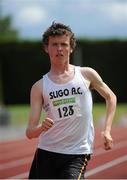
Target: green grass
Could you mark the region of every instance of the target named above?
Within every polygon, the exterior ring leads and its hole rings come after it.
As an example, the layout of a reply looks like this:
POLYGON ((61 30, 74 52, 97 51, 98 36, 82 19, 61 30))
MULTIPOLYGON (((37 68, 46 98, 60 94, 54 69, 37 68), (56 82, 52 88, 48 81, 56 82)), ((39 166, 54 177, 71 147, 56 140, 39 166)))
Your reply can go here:
MULTIPOLYGON (((19 125, 23 125, 27 124, 29 116, 29 112, 30 108, 29 105, 11 105, 7 106, 7 108, 10 114, 11 119, 10 117, 11 124, 19 125)), ((41 118, 45 117, 44 116, 44 114, 42 114, 41 118)))
MULTIPOLYGON (((11 105, 7 106, 7 108, 9 110, 11 117, 11 124, 20 125, 25 125, 27 123, 29 115, 29 105, 11 105)), ((105 105, 103 104, 94 104, 93 108, 93 112, 94 120, 95 122, 102 117, 104 117, 105 113, 105 105)), ((127 105, 125 104, 118 104, 117 107, 116 113, 114 121, 115 122, 117 123, 119 121, 120 117, 121 117, 126 114, 127 116, 127 105)), ((43 113, 41 118, 43 119, 43 113)))
MULTIPOLYGON (((93 109, 93 116, 95 121, 97 121, 101 118, 105 116, 105 108, 106 108, 105 104, 101 104, 97 103, 99 104, 94 104, 93 109)), ((114 121, 112 122, 117 123, 120 119, 121 117, 126 115, 127 117, 127 104, 124 103, 121 103, 117 104, 117 105, 114 121)))
POLYGON ((29 114, 29 106, 27 105, 11 105, 10 107, 10 105, 6 108, 9 110, 11 118, 10 121, 11 119, 11 124, 19 125, 24 124, 27 122, 29 114))

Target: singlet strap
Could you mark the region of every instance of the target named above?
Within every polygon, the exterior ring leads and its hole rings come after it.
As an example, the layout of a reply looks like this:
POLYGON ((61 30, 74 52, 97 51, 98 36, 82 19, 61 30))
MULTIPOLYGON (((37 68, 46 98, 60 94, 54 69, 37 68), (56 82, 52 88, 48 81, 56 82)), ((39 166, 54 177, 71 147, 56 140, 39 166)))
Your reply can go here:
POLYGON ((90 86, 90 81, 82 75, 81 71, 81 67, 79 66, 75 66, 75 73, 78 73, 75 75, 80 75, 84 83, 84 84, 87 88, 88 90, 90 86))

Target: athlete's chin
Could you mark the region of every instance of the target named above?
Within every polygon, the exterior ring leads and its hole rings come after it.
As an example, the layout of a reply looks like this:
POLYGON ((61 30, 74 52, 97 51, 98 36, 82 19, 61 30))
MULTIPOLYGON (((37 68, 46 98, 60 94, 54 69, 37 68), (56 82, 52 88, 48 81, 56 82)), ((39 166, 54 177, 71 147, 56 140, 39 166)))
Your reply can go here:
POLYGON ((63 55, 62 57, 57 57, 57 62, 61 63, 66 62, 67 62, 67 57, 66 59, 63 55))
POLYGON ((57 56, 55 57, 59 60, 64 60, 65 58, 65 57, 61 55, 62 56, 57 56))

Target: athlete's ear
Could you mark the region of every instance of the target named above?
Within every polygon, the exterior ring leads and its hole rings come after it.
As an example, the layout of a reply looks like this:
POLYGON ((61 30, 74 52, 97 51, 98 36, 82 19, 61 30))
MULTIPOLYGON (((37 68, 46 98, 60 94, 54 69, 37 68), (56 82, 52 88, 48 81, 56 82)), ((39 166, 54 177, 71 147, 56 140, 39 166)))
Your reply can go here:
POLYGON ((45 44, 44 49, 44 50, 47 54, 48 52, 48 48, 45 44))
POLYGON ((73 51, 73 49, 71 49, 70 52, 71 54, 73 51))

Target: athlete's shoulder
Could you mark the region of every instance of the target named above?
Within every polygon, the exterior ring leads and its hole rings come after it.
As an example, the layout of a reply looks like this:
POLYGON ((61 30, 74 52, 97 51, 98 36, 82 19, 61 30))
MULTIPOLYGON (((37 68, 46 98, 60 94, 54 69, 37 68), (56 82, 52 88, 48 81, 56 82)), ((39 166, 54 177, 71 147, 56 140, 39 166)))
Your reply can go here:
POLYGON ((32 85, 31 90, 31 92, 36 93, 41 92, 42 86, 42 79, 41 79, 37 81, 32 85))
POLYGON ((81 72, 83 75, 84 76, 89 80, 91 81, 95 79, 101 79, 101 78, 97 71, 94 69, 90 67, 81 67, 81 72))
POLYGON ((82 73, 88 74, 92 74, 97 72, 97 71, 90 67, 80 67, 82 73))
POLYGON ((90 87, 92 88, 98 85, 102 85, 103 83, 103 81, 101 77, 97 71, 90 67, 81 67, 81 72, 84 77, 90 82, 90 87))

